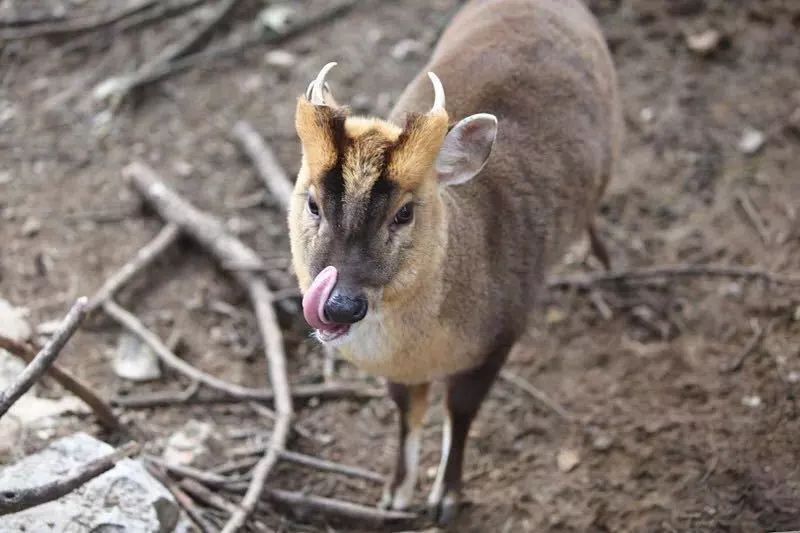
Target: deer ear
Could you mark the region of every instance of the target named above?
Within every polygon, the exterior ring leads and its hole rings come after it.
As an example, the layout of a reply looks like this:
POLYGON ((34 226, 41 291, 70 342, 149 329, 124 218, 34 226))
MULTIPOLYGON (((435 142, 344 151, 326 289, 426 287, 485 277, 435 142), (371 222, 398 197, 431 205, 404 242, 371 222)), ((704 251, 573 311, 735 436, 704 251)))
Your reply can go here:
POLYGON ((451 129, 445 138, 436 160, 436 170, 440 184, 446 185, 454 185, 467 182, 477 174, 485 165, 490 155, 497 133, 497 120, 494 115, 482 113, 464 118, 451 129))

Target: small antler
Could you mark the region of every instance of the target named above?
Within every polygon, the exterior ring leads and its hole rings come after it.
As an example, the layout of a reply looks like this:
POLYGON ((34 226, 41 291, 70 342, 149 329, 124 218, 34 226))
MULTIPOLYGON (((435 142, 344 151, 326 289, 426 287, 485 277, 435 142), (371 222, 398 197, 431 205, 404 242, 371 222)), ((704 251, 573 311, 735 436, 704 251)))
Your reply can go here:
POLYGON ((325 93, 330 91, 325 80, 327 73, 338 63, 334 62, 329 62, 322 68, 317 76, 309 85, 306 92, 306 97, 312 104, 322 106, 328 105, 325 101, 325 93))
POLYGON ((445 95, 443 86, 440 80, 436 74, 432 72, 428 72, 428 75, 433 85, 434 93, 434 103, 429 113, 436 113, 440 111, 445 111, 445 95))

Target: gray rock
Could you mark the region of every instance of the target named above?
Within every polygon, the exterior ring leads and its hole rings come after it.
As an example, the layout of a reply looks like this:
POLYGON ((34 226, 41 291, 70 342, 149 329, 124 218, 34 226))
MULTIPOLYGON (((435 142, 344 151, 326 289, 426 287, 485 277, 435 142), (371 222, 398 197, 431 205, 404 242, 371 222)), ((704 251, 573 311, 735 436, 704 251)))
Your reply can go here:
POLYGON ((114 356, 113 365, 113 370, 119 377, 133 381, 146 381, 161 378, 161 372, 158 357, 149 346, 136 336, 126 332, 119 337, 117 349, 114 356))
MULTIPOLYGON (((58 532, 73 533, 92 531, 109 531, 129 533, 164 533, 174 531, 181 512, 170 493, 159 483, 149 475, 141 462, 125 458, 114 468, 60 499, 15 514, 0 516, 0 531, 58 532)), ((0 471, 0 487, 7 489, 37 486, 64 477, 75 467, 113 452, 112 447, 84 433, 77 433, 54 442, 46 449, 0 471)))
POLYGON ((757 153, 763 146, 766 139, 764 133, 752 127, 747 127, 743 132, 738 143, 738 148, 743 154, 750 155, 757 153))

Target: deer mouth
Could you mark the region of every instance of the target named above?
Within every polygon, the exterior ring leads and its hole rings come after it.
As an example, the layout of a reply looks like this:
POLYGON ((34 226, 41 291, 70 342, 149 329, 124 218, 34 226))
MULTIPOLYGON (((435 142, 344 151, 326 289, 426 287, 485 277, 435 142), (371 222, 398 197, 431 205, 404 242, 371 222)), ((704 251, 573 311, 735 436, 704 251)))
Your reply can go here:
POLYGON ((318 338, 323 342, 331 342, 348 333, 350 329, 350 324, 343 324, 332 322, 326 317, 324 309, 326 303, 337 282, 338 274, 337 269, 332 266, 328 266, 319 273, 313 281, 303 298, 302 304, 304 317, 309 325, 316 330, 318 338))

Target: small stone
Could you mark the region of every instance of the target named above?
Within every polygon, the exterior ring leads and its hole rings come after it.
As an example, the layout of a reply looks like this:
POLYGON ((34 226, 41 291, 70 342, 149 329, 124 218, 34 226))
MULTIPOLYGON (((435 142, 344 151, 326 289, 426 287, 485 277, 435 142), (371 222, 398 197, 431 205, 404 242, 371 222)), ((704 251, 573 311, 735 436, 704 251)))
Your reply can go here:
POLYGON ((751 127, 747 127, 742 134, 737 146, 741 152, 747 155, 752 155, 758 152, 763 146, 766 140, 763 132, 751 127))
POLYGON ((558 452, 556 460, 558 469, 563 473, 571 472, 580 462, 580 458, 578 452, 572 449, 564 448, 558 452))
POLYGON ((794 371, 790 371, 787 375, 787 381, 791 383, 796 383, 800 382, 800 372, 793 370, 794 371))
POLYGON ((600 451, 606 451, 612 447, 613 441, 612 437, 609 435, 604 433, 600 433, 595 435, 592 441, 592 445, 593 449, 600 451))
POLYGON ((642 123, 648 124, 652 122, 655 118, 655 111, 650 107, 645 107, 640 110, 640 119, 642 123))
POLYGON ((274 4, 264 9, 259 13, 258 18, 259 23, 264 27, 276 33, 284 33, 291 25, 292 19, 295 13, 295 9, 290 4, 274 4))
POLYGON ((178 160, 173 163, 173 168, 176 173, 182 177, 189 177, 193 173, 194 169, 193 165, 188 162, 184 160, 178 160))
POLYGON ((296 65, 297 59, 295 55, 288 51, 280 49, 272 50, 266 53, 264 57, 265 63, 270 66, 284 70, 290 70, 296 65))
POLYGON ((28 217, 21 227, 21 232, 22 236, 26 237, 30 237, 34 236, 40 232, 42 225, 40 220, 34 217, 28 217))
POLYGON ((437 467, 435 466, 429 466, 426 471, 426 475, 427 479, 431 480, 435 479, 435 478, 437 474, 437 467))
POLYGON ((113 362, 113 369, 116 375, 124 379, 140 382, 161 378, 161 372, 158 357, 153 350, 138 337, 126 332, 119 337, 118 343, 113 362))
POLYGON ((212 424, 195 420, 189 420, 181 429, 170 436, 163 453, 163 458, 168 462, 187 465, 194 463, 201 457, 206 456, 210 453, 211 442, 214 430, 212 424))
POLYGON ((0 185, 4 185, 10 183, 13 179, 13 177, 11 173, 7 171, 0 171, 0 185))
POLYGON ((756 395, 747 395, 742 398, 742 405, 747 406, 745 407, 756 408, 758 407, 763 403, 760 397, 756 395))
POLYGON ((551 307, 546 310, 545 320, 547 324, 556 324, 564 321, 567 317, 565 313, 561 310, 557 308, 551 307))
POLYGON ((717 49, 721 40, 721 34, 716 30, 710 29, 700 33, 688 35, 686 37, 686 42, 689 49, 696 54, 705 56, 711 53, 717 49))
POLYGON ((395 60, 404 61, 413 57, 420 56, 425 51, 425 47, 418 41, 411 39, 403 39, 394 45, 391 51, 391 55, 395 60))
POLYGON ((15 307, 6 300, 0 298, 0 334, 20 342, 28 341, 32 333, 32 329, 26 319, 28 315, 28 309, 15 307))

